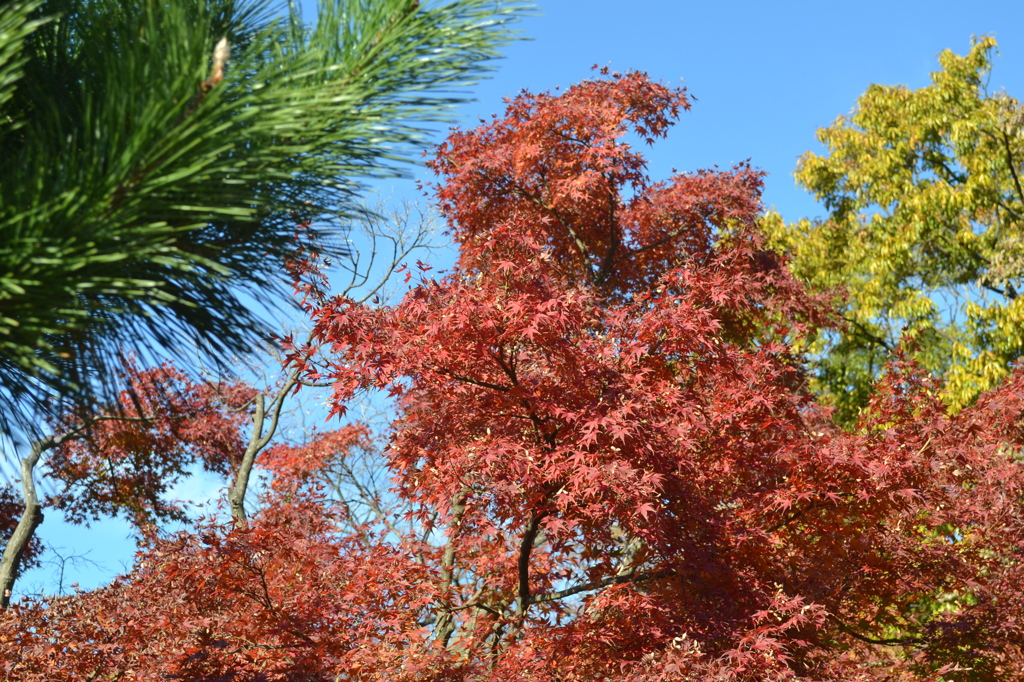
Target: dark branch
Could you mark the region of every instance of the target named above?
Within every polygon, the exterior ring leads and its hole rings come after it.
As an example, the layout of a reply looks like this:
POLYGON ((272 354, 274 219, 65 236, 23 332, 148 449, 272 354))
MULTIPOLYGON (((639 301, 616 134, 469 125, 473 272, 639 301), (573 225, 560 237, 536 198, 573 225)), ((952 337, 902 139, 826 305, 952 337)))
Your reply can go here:
POLYGON ((1003 131, 1001 138, 1006 155, 1007 163, 1017 192, 1018 198, 1021 202, 1024 202, 1024 189, 1023 189, 1014 165, 1014 158, 1013 154, 1006 131, 1003 131))
POLYGON ((531 603, 529 580, 529 568, 530 558, 540 527, 541 520, 546 516, 548 512, 540 512, 532 515, 524 533, 520 548, 518 563, 518 580, 519 586, 518 591, 517 616, 525 615, 526 610, 531 603))
POLYGON ((860 335, 866 338, 876 344, 881 346, 888 351, 893 351, 894 347, 885 339, 873 333, 862 323, 854 319, 843 316, 842 319, 855 327, 860 335))
MULTIPOLYGON (((608 218, 609 242, 609 247, 596 279, 599 284, 603 284, 610 275, 616 260, 617 251, 620 245, 619 235, 616 226, 616 200, 614 190, 610 190, 609 195, 608 218)), ((610 185, 612 180, 605 175, 610 185)))
MULTIPOLYGON (((467 507, 466 502, 471 490, 464 488, 457 493, 452 500, 451 517, 449 524, 449 532, 442 559, 441 588, 444 593, 449 592, 455 575, 454 569, 456 557, 455 545, 459 527, 467 507)), ((436 616, 437 625, 435 629, 435 639, 446 647, 455 629, 455 622, 452 614, 453 610, 450 603, 450 599, 446 595, 445 599, 439 606, 436 616)))
POLYGON ((919 638, 908 637, 896 638, 875 638, 860 634, 842 622, 837 617, 830 615, 830 617, 836 624, 840 631, 854 638, 869 644, 888 646, 907 646, 924 644, 926 640, 919 638))
POLYGON ((567 222, 557 210, 547 205, 537 197, 526 191, 519 189, 515 192, 531 201, 539 207, 551 213, 566 231, 583 259, 587 272, 590 283, 594 283, 595 275, 592 260, 585 243, 573 228, 567 222))
POLYGON ((613 585, 644 582, 669 576, 675 573, 674 569, 668 568, 645 573, 617 575, 608 577, 601 580, 578 584, 569 588, 530 597, 530 604, 534 604, 559 600, 580 593, 604 588, 613 585))
POLYGON ((442 374, 449 376, 452 378, 465 383, 502 392, 508 392, 512 388, 480 380, 470 378, 450 371, 438 370, 442 374))

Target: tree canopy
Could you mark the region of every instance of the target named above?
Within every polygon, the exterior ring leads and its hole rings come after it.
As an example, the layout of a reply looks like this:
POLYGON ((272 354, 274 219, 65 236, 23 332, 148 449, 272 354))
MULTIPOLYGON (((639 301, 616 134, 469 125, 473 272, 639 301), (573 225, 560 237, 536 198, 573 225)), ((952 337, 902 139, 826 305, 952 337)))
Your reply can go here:
MULTIPOLYGON (((0 650, 6 675, 22 680, 136 679, 339 680, 1022 680, 1024 503, 1024 374, 1019 369, 963 410, 951 412, 939 398, 943 383, 911 359, 894 357, 852 430, 839 426, 809 388, 799 348, 834 320, 827 295, 811 293, 788 269, 759 226, 761 174, 748 166, 678 174, 660 183, 646 179, 646 162, 629 140, 658 141, 690 103, 686 93, 632 72, 600 75, 557 94, 524 92, 509 101, 505 114, 472 130, 454 130, 434 156, 437 202, 459 247, 459 261, 444 277, 408 271, 409 292, 395 304, 377 304, 330 293, 315 255, 293 266, 306 276, 301 298, 315 328, 308 344, 287 340, 288 391, 297 383, 330 386, 332 413, 343 416, 361 392, 385 390, 396 406, 378 462, 393 480, 389 492, 359 472, 374 437, 359 423, 265 450, 263 397, 243 388, 222 392, 209 421, 227 447, 174 449, 175 456, 201 457, 235 472, 234 496, 253 461, 274 477, 255 513, 224 523, 208 520, 172 537, 151 533, 131 570, 108 586, 68 596, 19 602, 0 615, 0 650), (231 415, 241 408, 258 423, 241 458, 231 415)), ((122 429, 93 429, 100 453, 122 429)), ((211 437, 182 423, 179 436, 187 443, 211 437)), ((154 419, 135 422, 144 451, 154 419)), ((84 450, 55 462, 90 461, 90 444, 84 450)))
POLYGON ((1019 101, 1006 93, 987 91, 996 41, 984 36, 963 57, 946 50, 939 57, 941 69, 931 75, 932 84, 915 90, 902 86, 872 85, 858 100, 852 113, 817 133, 826 155, 809 152, 800 160, 796 179, 830 210, 826 219, 785 224, 777 215, 764 221, 776 247, 792 253, 791 267, 797 276, 817 289, 834 291, 845 298, 836 301, 846 322, 841 331, 825 333, 813 348, 819 360, 818 388, 828 394, 848 422, 866 402, 872 384, 903 337, 910 339, 914 356, 927 369, 945 377, 944 400, 958 410, 1004 379, 1024 349, 1022 337, 1024 260, 1022 256, 1024 112, 1019 101))

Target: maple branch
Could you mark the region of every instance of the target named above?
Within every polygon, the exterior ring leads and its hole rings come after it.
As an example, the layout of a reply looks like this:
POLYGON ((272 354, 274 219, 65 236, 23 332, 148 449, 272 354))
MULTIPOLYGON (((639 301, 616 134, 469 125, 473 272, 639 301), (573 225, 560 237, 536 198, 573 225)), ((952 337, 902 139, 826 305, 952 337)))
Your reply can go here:
POLYGON ((499 618, 503 615, 501 612, 489 605, 482 602, 475 601, 471 601, 461 606, 450 609, 453 612, 455 612, 473 608, 485 611, 499 618))
POLYGON ((311 388, 330 388, 335 385, 332 383, 318 383, 301 380, 298 380, 297 383, 304 387, 311 388))
POLYGON ((360 291, 358 300, 353 294, 354 303, 360 304, 375 298, 389 282, 392 274, 412 252, 418 249, 434 250, 433 237, 439 231, 434 216, 426 213, 418 206, 404 201, 394 208, 390 207, 388 199, 379 197, 373 205, 368 205, 360 215, 359 223, 362 228, 363 236, 370 242, 367 249, 350 249, 345 256, 346 262, 337 263, 338 267, 350 273, 349 281, 340 294, 347 297, 366 286, 379 261, 383 262, 383 271, 376 279, 376 283, 368 290, 360 291), (380 254, 385 247, 381 247, 382 242, 390 242, 390 260, 384 261, 380 254), (365 266, 361 258, 365 251, 369 252, 365 266), (415 222, 415 229, 409 228, 415 222), (418 213, 418 219, 413 216, 418 213))
POLYGON ((97 417, 90 417, 86 422, 62 435, 63 440, 67 440, 84 437, 84 432, 97 423, 112 421, 132 423, 147 423, 153 421, 156 417, 129 417, 114 415, 106 415, 97 417))
POLYGON ((775 524, 774 524, 764 531, 769 534, 773 533, 781 529, 790 523, 800 518, 810 511, 825 506, 825 503, 821 502, 815 502, 801 509, 795 511, 790 514, 788 518, 784 518, 775 524))
MULTIPOLYGON (((274 604, 274 600, 270 593, 265 566, 260 565, 258 566, 251 566, 250 570, 258 576, 262 593, 262 597, 254 595, 244 590, 238 591, 248 596, 256 601, 260 604, 275 617, 280 617, 280 611, 274 604)), ((289 627, 282 627, 281 630, 302 640, 308 645, 313 646, 317 644, 315 640, 302 632, 289 627)), ((243 567, 250 567, 244 564, 243 567)))
POLYGON ((899 638, 874 638, 858 633, 837 618, 836 616, 829 614, 829 616, 836 624, 840 631, 863 642, 875 645, 890 646, 903 646, 918 645, 926 643, 926 639, 909 637, 899 638))
POLYGON ((530 597, 530 604, 535 604, 559 600, 583 592, 592 591, 613 585, 644 582, 676 574, 675 569, 667 568, 660 570, 637 574, 625 574, 610 576, 600 580, 577 584, 569 588, 530 597))
MULTIPOLYGON (((518 400, 527 412, 527 416, 533 424, 538 436, 539 440, 554 448, 557 429, 552 433, 545 433, 543 426, 546 420, 538 415, 535 409, 529 400, 522 397, 518 400)), ((494 358, 511 382, 513 387, 519 387, 519 383, 517 374, 513 365, 505 360, 503 348, 499 347, 498 352, 494 354, 494 358)))
POLYGON ((451 584, 455 559, 454 539, 457 534, 457 530, 465 513, 467 507, 466 500, 470 491, 464 487, 452 500, 452 517, 449 523, 449 538, 446 545, 442 561, 442 570, 441 577, 443 586, 447 587, 451 584))
POLYGON ((446 375, 452 378, 465 383, 502 392, 508 392, 512 388, 480 380, 473 379, 447 370, 437 370, 441 374, 446 375))
POLYGON ((21 480, 23 492, 24 510, 17 526, 6 544, 0 564, 0 611, 9 606, 13 591, 13 586, 24 554, 37 528, 45 520, 38 500, 34 480, 34 470, 43 452, 58 447, 68 441, 87 437, 89 430, 97 424, 105 422, 137 423, 146 424, 153 421, 155 417, 146 415, 136 395, 129 394, 139 417, 111 414, 85 418, 81 417, 78 425, 61 434, 51 434, 32 443, 29 454, 21 460, 21 480))
MULTIPOLYGON (((229 634, 225 636, 230 639, 234 639, 244 643, 250 647, 268 651, 308 647, 316 644, 312 639, 307 642, 273 645, 256 643, 242 636, 229 634)), ((289 630, 283 630, 293 635, 297 634, 289 630)), ((242 648, 236 648, 234 652, 242 651, 242 648)))
MULTIPOLYGON (((505 608, 507 610, 516 605, 514 614, 517 620, 508 631, 508 641, 514 640, 520 630, 528 608, 532 604, 529 586, 529 565, 531 553, 540 531, 540 521, 550 513, 546 511, 538 513, 534 512, 528 522, 521 542, 517 568, 518 586, 518 593, 515 599, 511 600, 505 608)), ((499 655, 508 645, 502 646, 502 640, 506 637, 507 623, 496 623, 490 636, 491 642, 491 666, 495 664, 499 655)), ((501 614, 495 612, 500 619, 501 614)))
POLYGON ((255 411, 253 417, 253 431, 236 475, 234 483, 230 489, 228 495, 229 504, 233 520, 237 526, 245 528, 246 522, 246 516, 244 508, 244 500, 251 471, 257 455, 265 421, 265 397, 261 394, 255 397, 255 411))
POLYGON ((666 244, 671 241, 677 238, 687 231, 688 226, 679 229, 656 241, 639 248, 629 249, 629 255, 637 255, 666 244))
POLYGON ((513 192, 525 197, 539 207, 553 214, 561 226, 566 230, 584 261, 588 275, 589 283, 593 284, 595 280, 595 274, 591 258, 585 243, 574 229, 570 226, 556 209, 547 205, 537 197, 527 191, 520 189, 515 189, 513 192))
MULTIPOLYGON (((620 244, 618 233, 615 222, 615 210, 616 202, 614 192, 609 192, 608 223, 609 221, 609 247, 599 271, 596 277, 597 283, 604 283, 611 273, 616 253, 620 244)), ((611 185, 611 180, 605 173, 605 177, 611 185)))
MULTIPOLYGON (((365 548, 372 547, 372 539, 364 527, 353 520, 356 518, 352 508, 352 504, 361 500, 353 500, 352 503, 343 496, 338 486, 331 485, 332 489, 338 496, 338 500, 343 509, 345 518, 348 523, 349 530, 357 536, 365 548)), ((391 530, 390 525, 387 529, 391 530)))
POLYGON ((292 635, 298 638, 304 642, 306 646, 314 646, 318 644, 318 642, 309 636, 302 632, 291 628, 283 628, 282 630, 287 633, 292 635))
POLYGON ((516 609, 516 616, 524 616, 531 602, 529 582, 529 564, 532 551, 540 529, 540 521, 547 516, 548 512, 533 513, 523 535, 518 560, 518 599, 516 609))
MULTIPOLYGON (((455 540, 458 533, 458 528, 467 508, 466 501, 470 491, 466 488, 462 488, 454 497, 452 501, 452 517, 449 523, 448 537, 442 559, 441 582, 441 591, 449 592, 453 580, 455 560, 455 540)), ((455 623, 450 601, 446 595, 445 600, 439 606, 437 613, 437 625, 435 631, 435 639, 446 647, 455 629, 455 623)))
POLYGON ((430 518, 423 526, 422 533, 419 539, 421 544, 426 544, 432 532, 433 527, 436 523, 439 513, 436 508, 432 512, 430 518))
POLYGON ((626 543, 617 573, 618 576, 623 576, 632 575, 635 571, 636 567, 634 563, 637 557, 644 548, 645 544, 641 537, 635 537, 631 539, 626 536, 627 541, 626 543))

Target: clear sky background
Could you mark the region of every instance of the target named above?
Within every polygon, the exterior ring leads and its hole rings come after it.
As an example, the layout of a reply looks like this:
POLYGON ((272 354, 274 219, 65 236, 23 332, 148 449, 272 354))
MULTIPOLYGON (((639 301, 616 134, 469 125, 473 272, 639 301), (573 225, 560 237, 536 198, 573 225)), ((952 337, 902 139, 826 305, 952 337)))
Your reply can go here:
POLYGON ((491 78, 473 89, 477 100, 460 108, 458 125, 471 128, 481 118, 503 111, 502 98, 525 89, 536 92, 567 86, 591 76, 591 65, 609 65, 614 71, 641 70, 669 85, 684 85, 696 100, 665 140, 648 150, 652 180, 668 178, 673 167, 682 171, 715 166, 725 167, 747 159, 769 173, 763 199, 790 220, 822 213, 810 195, 795 186, 792 176, 798 157, 809 149, 819 150, 814 131, 848 112, 870 83, 925 86, 938 66, 937 53, 948 48, 959 54, 968 52, 972 35, 993 34, 1000 44, 990 85, 1024 100, 1024 1, 986 0, 971 2, 872 0, 853 3, 794 1, 787 2, 654 0, 538 0, 538 14, 519 23, 526 40, 511 45, 491 78))
MULTIPOLYGON (((535 92, 568 86, 592 75, 591 65, 608 65, 615 71, 641 70, 670 85, 685 85, 696 101, 665 140, 648 150, 652 180, 667 178, 674 167, 682 171, 733 164, 747 159, 768 173, 764 201, 789 220, 823 214, 813 197, 796 187, 792 176, 798 157, 808 150, 819 150, 814 131, 848 112, 870 83, 927 86, 930 72, 937 70, 937 53, 948 48, 961 55, 969 49, 972 35, 993 34, 1000 46, 989 87, 1024 100, 1024 0, 957 2, 864 1, 857 3, 652 0, 613 1, 607 0, 539 0, 537 13, 517 25, 527 39, 509 46, 491 78, 473 89, 475 100, 457 111, 458 126, 468 127, 503 110, 503 98, 525 89, 535 92)), ((86 588, 104 583, 129 565, 134 549, 125 523, 105 522, 86 529, 68 527, 51 511, 38 533, 64 554, 85 554, 98 565, 66 566, 63 585, 76 581, 86 588)), ((18 589, 55 591, 59 568, 53 563, 24 575, 18 589)), ((380 189, 411 199, 421 199, 412 179, 382 185, 380 189)), ((195 499, 218 494, 217 484, 198 480, 182 493, 195 499)), ((314 2, 302 2, 306 18, 315 17, 314 2)), ((409 169, 415 178, 430 179, 424 171, 409 169)))

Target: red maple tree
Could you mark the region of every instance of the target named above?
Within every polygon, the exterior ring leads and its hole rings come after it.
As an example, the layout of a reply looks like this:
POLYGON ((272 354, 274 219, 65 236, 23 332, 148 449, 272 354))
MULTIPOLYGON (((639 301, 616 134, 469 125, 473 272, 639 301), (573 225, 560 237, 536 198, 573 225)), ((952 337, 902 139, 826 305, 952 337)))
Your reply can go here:
POLYGON ((685 93, 631 72, 585 81, 560 94, 522 94, 508 102, 507 114, 470 131, 454 130, 430 165, 440 178, 435 194, 461 254, 446 277, 419 281, 396 305, 375 306, 304 290, 315 327, 311 344, 289 346, 294 382, 330 383, 337 416, 360 391, 387 391, 397 410, 382 457, 394 480, 385 495, 339 464, 371 446, 370 433, 358 424, 320 435, 304 446, 277 445, 258 460, 274 477, 258 514, 226 525, 209 521, 178 537, 153 537, 129 574, 100 590, 19 605, 0 616, 0 669, 13 679, 374 680, 1023 680, 1024 476, 1024 373, 1019 372, 966 411, 951 416, 937 397, 942 387, 910 362, 895 360, 855 430, 836 429, 807 392, 796 340, 832 319, 822 302, 798 285, 757 229, 762 175, 746 165, 649 182, 643 157, 631 144, 661 138, 688 103, 685 93), (357 518, 350 494, 373 513, 357 518))
POLYGON ((77 435, 53 450, 45 462, 43 474, 57 488, 44 505, 61 510, 70 522, 80 523, 123 514, 140 528, 161 520, 185 520, 184 510, 176 501, 167 499, 166 493, 196 467, 225 477, 238 467, 245 447, 240 430, 248 417, 245 405, 253 399, 254 390, 245 384, 223 382, 216 384, 196 382, 172 364, 144 370, 133 360, 128 360, 122 372, 127 385, 120 394, 120 406, 106 410, 106 415, 69 413, 53 427, 56 433, 73 433, 77 435))

